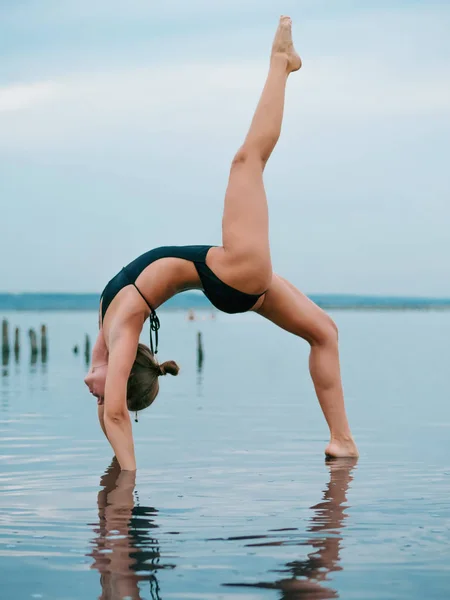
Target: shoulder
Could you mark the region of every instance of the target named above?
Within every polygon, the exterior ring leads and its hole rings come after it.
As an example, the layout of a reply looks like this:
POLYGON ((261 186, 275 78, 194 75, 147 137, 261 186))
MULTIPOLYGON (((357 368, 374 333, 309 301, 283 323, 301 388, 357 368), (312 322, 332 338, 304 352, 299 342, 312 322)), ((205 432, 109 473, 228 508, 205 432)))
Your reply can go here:
POLYGON ((116 318, 110 325, 108 333, 108 344, 111 352, 112 347, 118 343, 122 344, 131 341, 138 340, 142 329, 145 318, 142 314, 136 314, 132 315, 128 315, 123 318, 116 318))
POLYGON ((113 312, 107 315, 103 325, 103 331, 106 343, 109 348, 116 341, 121 338, 128 337, 139 337, 141 331, 150 311, 147 307, 143 307, 141 298, 130 289, 123 290, 123 295, 120 302, 113 312))

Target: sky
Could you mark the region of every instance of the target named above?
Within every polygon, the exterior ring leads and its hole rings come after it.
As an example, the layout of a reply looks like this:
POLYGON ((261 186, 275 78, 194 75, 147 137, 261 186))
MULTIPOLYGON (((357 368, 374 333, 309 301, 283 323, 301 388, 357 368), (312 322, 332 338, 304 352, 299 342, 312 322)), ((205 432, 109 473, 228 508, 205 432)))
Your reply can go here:
POLYGON ((272 0, 127 0, 0 0, 0 291, 100 292, 108 280, 124 265, 143 252, 160 245, 221 244, 221 215, 230 162, 245 136, 267 72, 270 47, 279 14, 289 14, 293 18, 295 43, 305 66, 288 81, 282 137, 266 169, 265 181, 269 204, 271 246, 274 269, 307 293, 344 293, 437 296, 450 296, 450 151, 450 3, 430 1, 272 0))

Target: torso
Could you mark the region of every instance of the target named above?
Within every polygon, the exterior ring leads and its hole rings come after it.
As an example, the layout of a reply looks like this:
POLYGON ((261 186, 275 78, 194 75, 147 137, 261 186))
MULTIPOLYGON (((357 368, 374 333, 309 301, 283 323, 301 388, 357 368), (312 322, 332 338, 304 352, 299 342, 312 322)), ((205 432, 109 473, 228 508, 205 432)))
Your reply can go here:
MULTIPOLYGON (((193 263, 179 258, 168 257, 159 259, 145 268, 137 278, 135 283, 145 297, 152 308, 156 310, 162 304, 178 293, 194 289, 202 289, 200 278, 193 263)), ((143 323, 149 314, 149 310, 144 301, 133 285, 130 284, 119 291, 112 301, 108 308, 102 325, 106 344, 112 329, 127 323, 135 323, 141 327, 143 323)), ((100 320, 102 307, 100 304, 100 320)))
POLYGON ((213 304, 219 309, 229 313, 244 312, 257 309, 263 301, 263 296, 241 291, 243 270, 245 275, 245 268, 241 265, 229 265, 223 248, 206 246, 185 246, 183 247, 161 247, 147 252, 137 258, 115 276, 107 285, 102 296, 100 307, 100 322, 103 326, 103 331, 106 344, 113 331, 124 326, 141 329, 145 320, 150 315, 150 308, 156 310, 159 306, 178 293, 192 289, 202 289, 213 304), (240 288, 234 287, 236 280, 240 288))

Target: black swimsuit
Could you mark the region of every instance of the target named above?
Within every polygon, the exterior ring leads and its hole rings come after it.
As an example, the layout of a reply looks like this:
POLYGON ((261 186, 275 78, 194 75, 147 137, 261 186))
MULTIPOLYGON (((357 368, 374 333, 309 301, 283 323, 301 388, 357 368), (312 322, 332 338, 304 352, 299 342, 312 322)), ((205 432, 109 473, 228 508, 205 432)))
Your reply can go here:
POLYGON ((111 302, 121 289, 129 285, 134 285, 151 310, 150 319, 151 329, 157 333, 159 322, 155 312, 135 284, 138 277, 147 266, 160 259, 171 257, 184 259, 192 262, 195 266, 202 284, 204 294, 217 309, 230 314, 246 312, 252 308, 263 294, 257 295, 249 294, 239 291, 220 280, 206 264, 206 256, 211 246, 195 245, 197 246, 178 246, 162 247, 151 250, 141 255, 120 271, 106 286, 101 296, 102 304, 102 321, 111 302))

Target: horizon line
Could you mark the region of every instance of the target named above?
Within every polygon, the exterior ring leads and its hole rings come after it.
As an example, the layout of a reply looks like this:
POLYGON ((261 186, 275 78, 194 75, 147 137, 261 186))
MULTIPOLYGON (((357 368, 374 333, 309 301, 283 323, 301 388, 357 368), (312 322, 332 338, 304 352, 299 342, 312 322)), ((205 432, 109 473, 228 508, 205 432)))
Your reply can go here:
MULTIPOLYGON (((306 296, 325 297, 360 298, 400 299, 423 300, 439 300, 450 301, 450 296, 424 295, 416 295, 385 293, 344 292, 310 292, 312 293, 303 292, 306 296)), ((8 291, 0 291, 0 296, 64 296, 101 296, 101 292, 91 292, 87 291, 77 292, 53 291, 22 291, 18 292, 8 291)), ((203 295, 202 290, 187 290, 176 294, 173 297, 184 294, 203 295)))

